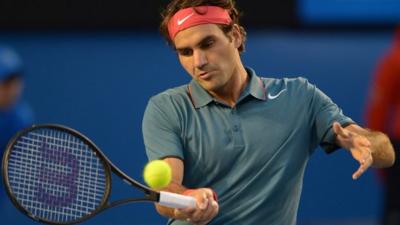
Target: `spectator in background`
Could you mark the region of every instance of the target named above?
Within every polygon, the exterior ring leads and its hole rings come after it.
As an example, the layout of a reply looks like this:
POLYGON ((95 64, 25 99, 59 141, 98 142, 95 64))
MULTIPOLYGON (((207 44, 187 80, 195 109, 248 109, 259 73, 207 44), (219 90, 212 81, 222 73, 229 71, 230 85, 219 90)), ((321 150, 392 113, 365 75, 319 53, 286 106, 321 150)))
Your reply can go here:
MULTIPOLYGON (((28 105, 21 100, 20 97, 23 90, 23 67, 21 59, 13 49, 0 45, 0 153, 2 155, 9 139, 19 130, 31 124, 33 120, 33 115, 31 110, 28 105)), ((0 194, 0 202, 3 196, 4 188, 1 188, 0 194)))
MULTIPOLYGON (((400 148, 400 26, 396 32, 392 45, 389 50, 380 61, 376 70, 372 87, 370 93, 366 114, 367 127, 384 132, 388 134, 394 146, 396 153, 398 153, 400 148)), ((398 160, 396 160, 394 166, 386 169, 382 170, 384 185, 384 191, 385 195, 384 200, 384 204, 383 225, 400 225, 400 165, 398 160)))
MULTIPOLYGON (((30 108, 20 97, 23 90, 23 64, 17 53, 9 47, 0 45, 0 154, 2 155, 7 144, 10 138, 19 130, 30 125, 33 120, 33 115, 30 108)), ((0 210, 1 224, 25 224, 22 222, 20 223, 14 214, 15 210, 12 205, 11 201, 7 200, 2 182, 1 181, 0 190, 0 210)))

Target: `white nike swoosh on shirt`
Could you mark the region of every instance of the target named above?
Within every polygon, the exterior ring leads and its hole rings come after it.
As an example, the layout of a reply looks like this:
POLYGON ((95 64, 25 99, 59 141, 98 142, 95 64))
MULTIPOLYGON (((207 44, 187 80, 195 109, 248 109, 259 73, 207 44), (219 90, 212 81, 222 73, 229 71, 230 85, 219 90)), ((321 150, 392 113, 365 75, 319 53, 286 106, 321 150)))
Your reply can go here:
POLYGON ((192 13, 182 19, 178 19, 177 24, 180 26, 181 25, 188 19, 195 14, 194 13, 193 11, 192 13))
POLYGON ((271 93, 268 94, 268 98, 272 100, 272 99, 276 99, 278 97, 285 91, 287 90, 285 89, 282 90, 275 95, 271 95, 271 93))

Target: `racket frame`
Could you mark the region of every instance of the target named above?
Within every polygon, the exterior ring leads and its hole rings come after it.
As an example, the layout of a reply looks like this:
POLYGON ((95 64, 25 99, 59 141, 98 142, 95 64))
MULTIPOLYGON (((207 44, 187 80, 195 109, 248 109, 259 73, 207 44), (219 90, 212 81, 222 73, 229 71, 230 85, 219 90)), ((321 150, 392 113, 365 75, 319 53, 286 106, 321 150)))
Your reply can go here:
POLYGON ((118 205, 126 204, 132 202, 141 202, 143 201, 158 202, 160 198, 160 193, 149 188, 131 178, 114 165, 96 145, 87 137, 74 129, 58 124, 41 124, 39 125, 33 125, 18 132, 8 143, 3 155, 2 162, 2 172, 3 182, 7 193, 14 206, 30 218, 37 221, 49 224, 65 225, 68 224, 76 224, 84 221, 96 215, 106 209, 114 207, 118 205), (34 215, 21 204, 16 198, 13 192, 9 181, 8 172, 8 161, 13 148, 20 137, 36 129, 56 129, 70 134, 81 140, 90 147, 90 148, 100 160, 104 167, 106 184, 105 191, 102 200, 94 210, 86 215, 74 220, 66 222, 56 222, 39 217, 34 215), (126 183, 143 191, 145 197, 139 198, 129 198, 118 200, 111 202, 108 201, 112 188, 111 186, 112 180, 111 172, 123 179, 126 183))

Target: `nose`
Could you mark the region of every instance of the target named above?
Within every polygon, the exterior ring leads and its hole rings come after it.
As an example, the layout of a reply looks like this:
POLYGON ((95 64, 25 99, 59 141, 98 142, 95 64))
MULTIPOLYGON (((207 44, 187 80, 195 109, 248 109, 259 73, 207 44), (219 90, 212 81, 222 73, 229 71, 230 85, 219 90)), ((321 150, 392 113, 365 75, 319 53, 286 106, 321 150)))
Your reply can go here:
POLYGON ((201 69, 208 63, 206 53, 204 51, 200 50, 197 50, 193 52, 193 55, 194 65, 197 69, 201 69))

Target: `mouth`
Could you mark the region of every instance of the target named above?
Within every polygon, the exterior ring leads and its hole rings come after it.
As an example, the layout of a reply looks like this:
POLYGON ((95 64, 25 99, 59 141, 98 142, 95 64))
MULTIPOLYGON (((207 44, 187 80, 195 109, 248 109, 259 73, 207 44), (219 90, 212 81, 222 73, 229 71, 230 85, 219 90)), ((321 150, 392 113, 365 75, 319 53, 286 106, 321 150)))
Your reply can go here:
POLYGON ((212 75, 213 71, 209 71, 207 72, 203 72, 198 75, 199 78, 205 80, 210 79, 212 75))

